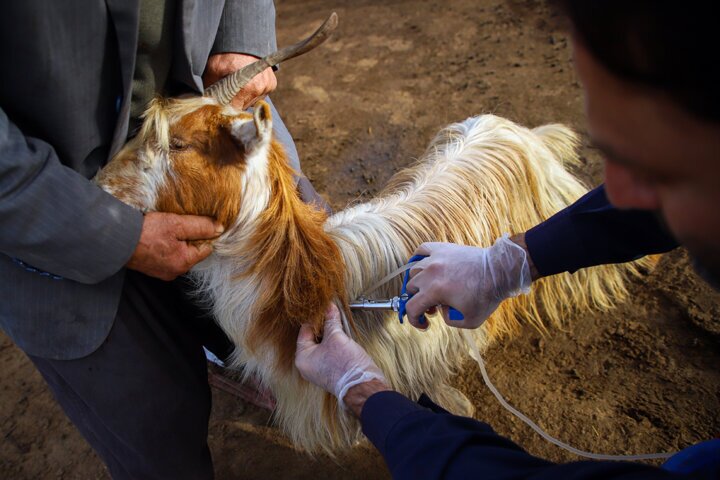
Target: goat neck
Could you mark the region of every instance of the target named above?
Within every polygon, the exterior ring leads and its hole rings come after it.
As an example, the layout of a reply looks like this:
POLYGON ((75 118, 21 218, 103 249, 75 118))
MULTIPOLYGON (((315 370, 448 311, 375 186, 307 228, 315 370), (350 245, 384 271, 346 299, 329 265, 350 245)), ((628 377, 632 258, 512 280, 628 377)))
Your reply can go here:
MULTIPOLYGON (((243 337, 243 346, 254 354, 266 343, 273 345, 278 357, 275 362, 283 368, 292 368, 297 335, 301 324, 310 323, 318 335, 322 329, 324 313, 328 304, 335 299, 346 302, 343 260, 336 245, 323 229, 327 214, 301 201, 283 147, 273 139, 267 154, 266 189, 269 194, 265 208, 252 222, 237 225, 216 247, 215 252, 221 262, 241 262, 241 268, 235 271, 231 282, 252 286, 254 299, 246 306, 251 310, 252 318, 243 337)), ((245 191, 244 202, 252 202, 245 191)))

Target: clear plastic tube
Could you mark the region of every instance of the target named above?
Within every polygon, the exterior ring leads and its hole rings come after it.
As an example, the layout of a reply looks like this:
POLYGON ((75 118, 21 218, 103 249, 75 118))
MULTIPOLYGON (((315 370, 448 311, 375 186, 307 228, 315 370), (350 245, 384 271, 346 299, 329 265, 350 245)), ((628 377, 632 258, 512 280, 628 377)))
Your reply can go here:
MULTIPOLYGON (((502 406, 530 427, 547 441, 576 455, 596 460, 629 461, 666 459, 678 452, 629 455, 615 455, 599 454, 580 450, 555 438, 548 434, 524 414, 516 409, 506 401, 502 395, 491 382, 488 375, 483 361, 474 340, 468 330, 463 330, 464 337, 468 347, 470 356, 478 363, 484 382, 502 406)), ((416 262, 412 262, 402 266, 389 274, 378 282, 365 292, 366 295, 370 293, 396 276, 410 269, 416 262)))
POLYGON ((576 455, 597 460, 628 461, 665 459, 669 458, 677 452, 630 455, 612 455, 598 454, 577 449, 549 435, 525 415, 509 404, 491 382, 485 368, 484 363, 473 338, 467 330, 463 330, 464 337, 468 346, 471 357, 477 361, 484 381, 487 386, 495 396, 501 405, 543 437, 547 441, 576 455))
POLYGON ((419 261, 414 261, 403 265, 390 273, 377 282, 364 292, 361 297, 366 297, 378 288, 391 280, 397 276, 412 268, 419 261))

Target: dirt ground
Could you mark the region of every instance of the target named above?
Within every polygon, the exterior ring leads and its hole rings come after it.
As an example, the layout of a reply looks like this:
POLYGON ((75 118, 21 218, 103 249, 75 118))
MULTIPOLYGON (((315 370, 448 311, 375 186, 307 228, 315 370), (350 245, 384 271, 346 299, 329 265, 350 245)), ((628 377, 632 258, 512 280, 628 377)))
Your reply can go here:
MULTIPOLYGON (((441 126, 489 111, 529 126, 561 121, 584 133, 581 90, 572 68, 568 38, 543 2, 491 0, 358 0, 342 2, 323 0, 277 1, 279 42, 285 46, 308 33, 332 10, 339 12, 340 24, 337 34, 322 49, 284 65, 278 74, 279 88, 273 98, 296 140, 306 174, 335 209, 376 194, 395 171, 413 161, 441 126)), ((528 327, 518 338, 493 347, 486 355, 490 376, 509 401, 551 433, 577 447, 596 452, 626 454, 675 450, 720 434, 720 299, 693 274, 684 253, 677 251, 663 257, 653 273, 631 285, 631 300, 610 312, 584 312, 569 319, 566 330, 553 329, 545 338, 528 327)), ((0 479, 77 479, 108 478, 105 468, 55 404, 46 387, 22 353, 0 333, 0 479)), ((340 459, 311 458, 296 452, 269 422, 269 414, 216 389, 209 437, 219 479, 292 478, 375 479, 389 476, 382 460, 370 446, 358 447, 340 459)), ((480 379, 477 366, 468 363, 456 383, 478 407, 476 416, 536 454, 559 462, 575 458, 549 444, 499 406, 480 379)), ((598 153, 584 147, 582 167, 575 172, 591 186, 601 182, 602 173, 598 153)))

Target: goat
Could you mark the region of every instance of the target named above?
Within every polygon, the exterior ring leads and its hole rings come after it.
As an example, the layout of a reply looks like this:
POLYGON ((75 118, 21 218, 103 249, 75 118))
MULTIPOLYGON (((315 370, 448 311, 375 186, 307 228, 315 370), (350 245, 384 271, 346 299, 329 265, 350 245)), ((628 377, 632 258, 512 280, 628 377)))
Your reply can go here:
MULTIPOLYGON (((320 336, 327 303, 338 302, 349 334, 369 352, 394 389, 413 398, 424 392, 454 413, 471 413, 472 405, 448 383, 466 357, 464 340, 459 331, 436 319, 425 333, 398 322, 396 315, 373 312, 349 312, 347 305, 378 280, 405 262, 421 242, 441 240, 486 247, 504 232, 523 232, 577 199, 587 190, 564 167, 576 163, 577 137, 565 126, 549 125, 531 130, 493 115, 473 117, 442 129, 416 164, 394 176, 379 197, 328 216, 300 200, 282 146, 273 139, 269 105, 258 101, 252 114, 235 110, 227 101, 206 97, 154 100, 147 109, 141 130, 95 178, 101 187, 129 205, 144 210, 213 216, 227 229, 214 243, 214 253, 190 271, 200 293, 209 299, 217 322, 237 346, 230 363, 258 381, 276 397, 275 419, 297 447, 311 453, 321 450, 333 453, 361 439, 359 425, 332 396, 303 380, 292 364, 299 325, 309 323, 320 336)), ((522 321, 544 330, 550 325, 560 325, 572 309, 594 306, 606 308, 626 297, 623 276, 637 272, 637 265, 600 267, 540 280, 529 295, 507 300, 473 335, 481 351, 497 339, 518 333, 522 321)), ((374 295, 391 297, 401 289, 398 278, 379 288, 374 295)))

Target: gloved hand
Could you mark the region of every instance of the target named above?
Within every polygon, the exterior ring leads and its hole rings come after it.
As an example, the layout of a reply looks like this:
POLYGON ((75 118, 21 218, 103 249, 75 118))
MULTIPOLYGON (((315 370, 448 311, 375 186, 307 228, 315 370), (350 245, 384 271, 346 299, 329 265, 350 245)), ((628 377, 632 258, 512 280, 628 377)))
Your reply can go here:
POLYGON ((360 346, 344 333, 340 320, 340 313, 335 305, 331 305, 327 311, 323 335, 321 343, 316 342, 312 329, 308 324, 302 325, 298 336, 295 360, 295 365, 304 379, 337 396, 340 406, 345 407, 343 400, 349 388, 359 384, 375 379, 388 384, 383 374, 366 352, 360 346))
POLYGON ((419 329, 427 328, 427 322, 419 324, 419 316, 438 305, 450 306, 460 311, 465 316, 463 320, 448 320, 445 314, 445 321, 448 325, 461 328, 477 328, 490 316, 504 299, 528 292, 532 280, 526 251, 520 246, 510 240, 506 233, 497 240, 493 246, 486 248, 472 247, 446 243, 424 243, 414 253, 428 256, 411 268, 407 290, 415 295, 406 303, 406 310, 410 323, 419 329))

